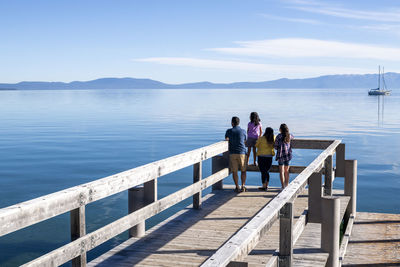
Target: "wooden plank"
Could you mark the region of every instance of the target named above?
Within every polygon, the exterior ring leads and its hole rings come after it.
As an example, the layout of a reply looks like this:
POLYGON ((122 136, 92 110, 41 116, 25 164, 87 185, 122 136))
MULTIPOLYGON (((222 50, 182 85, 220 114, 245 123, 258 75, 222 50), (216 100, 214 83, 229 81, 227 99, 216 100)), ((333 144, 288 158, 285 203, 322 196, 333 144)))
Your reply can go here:
POLYGON ((333 177, 334 179, 333 170, 333 159, 332 155, 329 155, 325 160, 324 167, 325 165, 325 170, 324 177, 325 175, 324 191, 324 195, 326 196, 330 196, 332 195, 333 183, 333 177))
POLYGON ((297 149, 319 149, 323 150, 327 148, 332 144, 333 140, 324 140, 306 139, 302 139, 296 138, 291 141, 292 148, 297 149))
MULTIPOLYGON (((200 162, 193 165, 193 183, 195 183, 201 180, 202 174, 202 162, 200 162)), ((193 208, 196 209, 200 209, 201 207, 202 192, 201 191, 193 195, 193 208)))
POLYGON ((344 257, 342 266, 400 266, 400 214, 375 213, 363 212, 357 212, 352 229, 350 237, 344 257))
POLYGON ((293 256, 293 243, 294 245, 293 236, 293 202, 288 202, 281 208, 280 213, 280 227, 279 234, 280 232, 279 247, 279 266, 288 267, 292 266, 293 256))
POLYGON ((22 266, 49 266, 60 265, 79 255, 83 252, 90 250, 132 227, 138 223, 155 215, 165 210, 170 207, 219 181, 227 177, 229 173, 228 167, 204 179, 148 205, 143 208, 125 216, 105 226, 74 241, 40 257, 22 266))
POLYGON ((314 173, 310 176, 309 180, 309 184, 308 211, 309 209, 308 216, 308 221, 311 222, 320 223, 321 221, 321 208, 322 186, 322 174, 320 173, 314 173))
POLYGON ((226 266, 230 261, 240 260, 250 252, 256 245, 261 236, 268 230, 277 218, 279 210, 283 207, 284 204, 295 199, 299 193, 303 190, 310 175, 320 168, 323 163, 328 156, 332 155, 341 141, 340 140, 336 140, 331 143, 331 145, 325 150, 301 173, 276 197, 267 204, 260 212, 232 237, 215 253, 202 264, 202 266, 226 266))
POLYGON ((342 143, 337 147, 336 152, 336 171, 335 173, 337 177, 345 177, 345 145, 346 144, 342 143))
POLYGON ((212 157, 228 150, 228 141, 222 141, 217 143, 171 157, 154 162, 91 182, 70 188, 8 207, 0 209, 0 236, 4 235, 69 211, 75 209, 92 202, 129 189, 130 188, 152 180, 156 177, 159 177, 189 166, 201 161, 212 157))
MULTIPOLYGON (((145 205, 144 186, 139 186, 131 188, 128 191, 128 214, 129 214, 144 207, 145 205)), ((129 237, 142 237, 145 233, 145 221, 143 220, 136 225, 129 229, 129 237)))
POLYGON ((350 217, 347 223, 346 229, 342 239, 340 247, 339 260, 339 265, 341 266, 343 262, 344 257, 347 249, 348 243, 350 239, 351 234, 354 222, 354 216, 352 215, 350 215, 350 217))
POLYGON ((337 267, 339 264, 339 246, 340 224, 341 223, 340 216, 340 198, 331 196, 323 196, 321 204, 321 216, 322 220, 321 227, 321 248, 323 252, 329 253, 329 259, 328 257, 327 267, 337 267))
MULTIPOLYGON (((224 152, 222 156, 216 156, 212 158, 212 174, 213 174, 225 168, 229 168, 229 152, 224 152)), ((223 180, 222 180, 217 183, 216 183, 212 186, 212 190, 222 190, 223 188, 223 180)))
POLYGON ((345 173, 344 190, 344 194, 351 197, 351 200, 347 209, 347 218, 351 214, 355 215, 356 213, 357 188, 357 160, 346 160, 345 163, 345 173))
MULTIPOLYGON (((85 211, 85 206, 80 207, 74 210, 70 211, 70 223, 71 241, 73 241, 85 235, 86 233, 85 211)), ((81 255, 73 259, 71 263, 73 267, 82 267, 86 266, 87 259, 86 252, 83 252, 81 255)))

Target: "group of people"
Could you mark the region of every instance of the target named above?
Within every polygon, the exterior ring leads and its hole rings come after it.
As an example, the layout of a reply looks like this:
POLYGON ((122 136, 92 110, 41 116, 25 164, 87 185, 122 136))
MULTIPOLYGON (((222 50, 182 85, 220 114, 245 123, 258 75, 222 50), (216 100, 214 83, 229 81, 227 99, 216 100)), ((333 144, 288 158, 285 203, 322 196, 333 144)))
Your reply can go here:
POLYGON ((261 121, 257 112, 250 113, 250 122, 248 123, 247 132, 239 126, 241 120, 237 117, 233 117, 231 122, 232 128, 226 131, 225 138, 229 143, 229 162, 237 192, 243 192, 247 191, 245 184, 246 180, 246 171, 252 149, 253 151, 254 165, 258 165, 261 175, 262 186, 258 190, 267 191, 270 177, 269 173, 274 156, 279 165, 280 181, 281 181, 282 189, 289 185, 289 167, 292 156, 291 140, 293 139, 286 124, 280 124, 279 133, 276 137, 274 131, 271 127, 267 127, 263 133, 261 121), (241 170, 241 187, 239 187, 239 182, 238 171, 241 170))

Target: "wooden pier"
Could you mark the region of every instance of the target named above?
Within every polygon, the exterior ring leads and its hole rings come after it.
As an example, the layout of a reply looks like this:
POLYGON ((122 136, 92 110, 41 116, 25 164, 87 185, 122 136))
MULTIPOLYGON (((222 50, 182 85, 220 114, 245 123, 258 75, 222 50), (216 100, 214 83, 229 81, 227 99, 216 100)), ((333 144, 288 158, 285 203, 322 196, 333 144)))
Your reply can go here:
MULTIPOLYGON (((322 151, 308 166, 292 166, 289 171, 299 175, 282 191, 272 187, 268 192, 258 191, 256 187, 250 187, 248 192, 234 193, 231 186, 223 186, 223 180, 229 176, 228 155, 228 143, 224 141, 155 162, 91 182, 5 208, 0 209, 0 237, 64 213, 70 212, 71 242, 23 265, 26 266, 59 266, 71 260, 72 266, 291 266, 400 266, 400 215, 356 213, 357 161, 345 159, 345 145, 339 140, 319 140, 295 139, 292 146, 296 149, 312 149, 322 151), (110 196, 128 189, 129 207, 127 215, 91 233, 86 233, 85 205, 110 196), (160 199, 157 198, 157 182, 162 176, 193 165, 193 184, 160 199), (129 239, 91 262, 87 263, 86 252, 125 231, 129 231, 129 239), (146 220, 189 197, 193 197, 193 204, 146 231, 145 226, 146 220), (202 177, 202 161, 212 158, 212 176, 202 177), (333 189, 333 181, 339 177, 344 177, 344 188, 333 189), (212 193, 203 196, 201 191, 212 186, 212 193), (341 225, 344 230, 342 239, 340 232, 341 225)), ((258 171, 257 167, 249 166, 247 171, 258 171)), ((273 166, 271 172, 278 172, 277 166, 273 166)))

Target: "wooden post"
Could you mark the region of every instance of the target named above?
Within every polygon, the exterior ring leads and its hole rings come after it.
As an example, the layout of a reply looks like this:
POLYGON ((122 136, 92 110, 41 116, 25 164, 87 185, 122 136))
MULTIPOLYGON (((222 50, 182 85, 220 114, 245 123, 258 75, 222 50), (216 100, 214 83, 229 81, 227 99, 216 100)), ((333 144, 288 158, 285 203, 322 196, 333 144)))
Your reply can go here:
POLYGON ((337 197, 328 196, 326 197, 322 197, 322 207, 321 212, 322 217, 321 230, 321 249, 325 252, 329 253, 329 257, 326 266, 329 267, 339 267, 339 249, 340 227, 340 199, 337 197))
POLYGON ((333 179, 332 175, 333 171, 333 159, 332 155, 331 155, 326 158, 324 166, 325 166, 325 176, 324 191, 324 195, 327 196, 332 196, 333 179))
MULTIPOLYGON (((193 183, 195 183, 201 180, 202 178, 202 163, 200 160, 200 162, 193 165, 193 183)), ((200 209, 201 207, 202 197, 202 193, 201 191, 193 195, 193 208, 196 209, 200 209)))
MULTIPOLYGON (((139 187, 134 187, 129 189, 128 192, 128 212, 131 213, 145 206, 144 200, 145 202, 144 193, 145 191, 143 186, 137 186, 139 187)), ((140 237, 144 236, 145 232, 145 221, 143 221, 129 229, 129 237, 140 237)))
MULTIPOLYGON (((223 156, 216 156, 212 158, 212 174, 216 173, 224 168, 229 167, 229 152, 225 152, 224 154, 223 152, 223 156)), ((212 190, 222 190, 223 188, 223 180, 220 181, 212 185, 212 190)))
POLYGON ((335 173, 336 177, 345 177, 345 145, 344 143, 340 143, 336 149, 336 171, 335 173))
POLYGON ((345 215, 346 219, 347 220, 350 216, 352 213, 355 218, 356 214, 356 210, 357 190, 357 160, 346 160, 345 163, 345 174, 344 191, 344 195, 349 196, 351 197, 350 201, 348 204, 345 215))
POLYGON ((313 173, 310 177, 308 181, 309 181, 308 193, 309 194, 308 201, 308 222, 316 223, 320 223, 321 221, 321 208, 322 186, 322 174, 320 173, 313 173))
MULTIPOLYGON (((85 213, 85 206, 82 206, 78 208, 70 211, 70 223, 71 241, 73 241, 85 235, 86 234, 85 213)), ((87 258, 86 253, 82 248, 82 252, 81 255, 73 259, 72 258, 71 264, 72 262, 72 267, 82 267, 86 266, 87 258)))
POLYGON ((288 202, 281 208, 280 213, 280 230, 279 235, 280 233, 279 250, 279 266, 285 266, 289 267, 292 266, 293 250, 293 203, 288 202))
POLYGON ((147 205, 157 201, 158 197, 158 185, 157 178, 154 178, 154 179, 145 183, 144 184, 144 201, 145 205, 147 205))

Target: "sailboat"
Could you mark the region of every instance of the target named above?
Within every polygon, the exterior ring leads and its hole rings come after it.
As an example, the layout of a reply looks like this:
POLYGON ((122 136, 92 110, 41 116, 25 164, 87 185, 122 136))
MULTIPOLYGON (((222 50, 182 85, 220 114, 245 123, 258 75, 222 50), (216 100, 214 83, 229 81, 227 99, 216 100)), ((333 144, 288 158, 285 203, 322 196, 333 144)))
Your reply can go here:
POLYGON ((371 95, 390 95, 391 91, 392 90, 387 90, 387 89, 384 77, 384 68, 383 66, 383 70, 381 75, 380 67, 379 65, 378 83, 378 88, 372 89, 369 90, 368 94, 371 95), (382 89, 381 86, 381 79, 382 81, 382 89))

